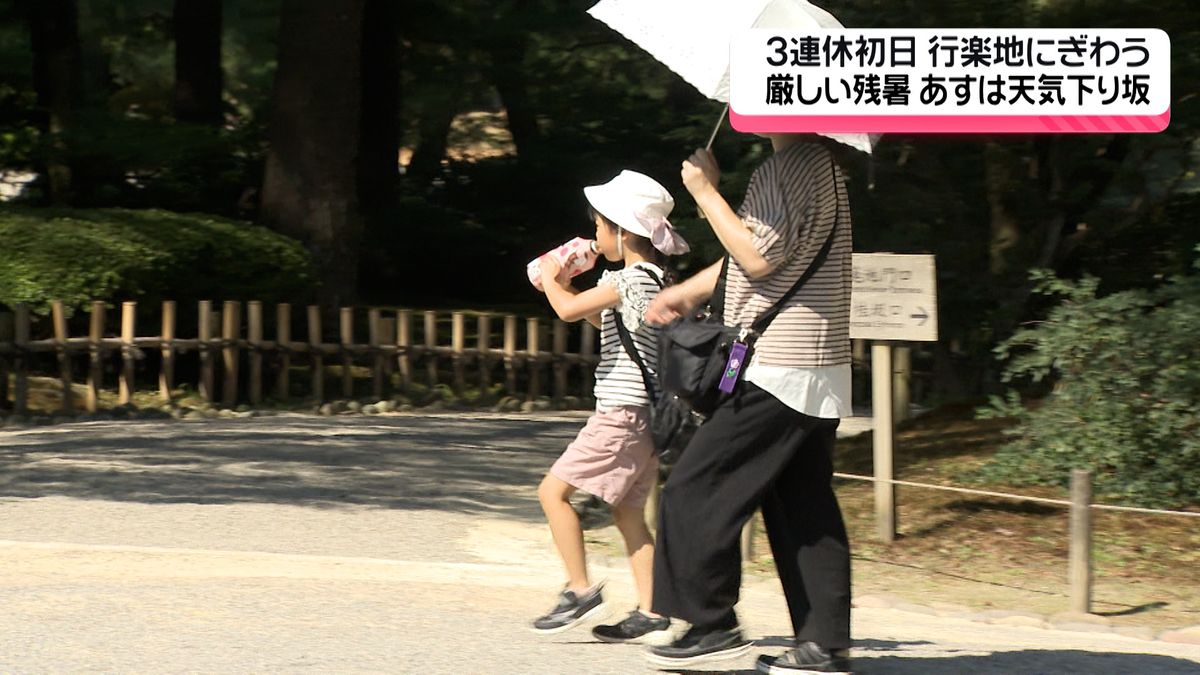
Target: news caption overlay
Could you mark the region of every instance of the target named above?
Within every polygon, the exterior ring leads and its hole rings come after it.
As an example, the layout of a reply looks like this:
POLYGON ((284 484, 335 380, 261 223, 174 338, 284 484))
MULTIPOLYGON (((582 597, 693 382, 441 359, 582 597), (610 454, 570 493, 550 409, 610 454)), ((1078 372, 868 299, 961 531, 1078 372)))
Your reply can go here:
POLYGON ((786 30, 757 28, 737 33, 730 45, 730 119, 735 129, 745 132, 906 133, 1156 133, 1166 128, 1170 118, 1170 38, 1160 29, 880 29, 786 30))

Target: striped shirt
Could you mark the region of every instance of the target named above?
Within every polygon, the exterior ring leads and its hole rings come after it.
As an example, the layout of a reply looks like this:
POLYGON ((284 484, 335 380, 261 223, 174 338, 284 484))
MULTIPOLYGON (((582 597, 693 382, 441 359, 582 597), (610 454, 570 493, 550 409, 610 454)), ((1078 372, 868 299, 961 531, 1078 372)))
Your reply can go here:
MULTIPOLYGON (((647 306, 661 289, 645 270, 650 270, 662 281, 664 272, 660 267, 651 263, 637 263, 621 270, 605 272, 599 283, 613 288, 619 294, 618 309, 643 361, 654 378, 657 370, 659 328, 642 322, 647 306)), ((606 410, 621 406, 650 406, 640 368, 625 351, 615 324, 616 313, 611 309, 602 311, 600 358, 595 374, 594 396, 599 410, 606 410)))
POLYGON ((767 277, 751 280, 739 264, 731 259, 727 275, 724 314, 725 324, 748 327, 792 287, 814 260, 836 223, 837 229, 826 261, 789 302, 755 343, 755 364, 797 368, 818 368, 851 363, 849 332, 851 280, 852 227, 842 172, 827 149, 818 144, 796 143, 772 155, 753 174, 738 214, 751 231, 756 248, 774 268, 767 277))

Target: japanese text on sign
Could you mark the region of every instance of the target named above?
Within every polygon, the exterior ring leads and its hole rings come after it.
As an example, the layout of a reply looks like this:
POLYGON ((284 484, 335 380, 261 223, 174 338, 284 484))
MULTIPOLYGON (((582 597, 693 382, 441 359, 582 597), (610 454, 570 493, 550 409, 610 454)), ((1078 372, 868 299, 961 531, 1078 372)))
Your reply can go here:
MULTIPOLYGON (((1121 116, 1166 118, 1170 108, 1170 39, 1164 31, 1153 29, 888 29, 793 31, 754 29, 739 34, 731 45, 730 102, 736 116, 854 116, 858 118, 912 116, 1121 116)), ((846 131, 897 131, 879 126, 846 131)), ((1154 131, 1144 126, 1131 126, 1124 131, 1154 131)))

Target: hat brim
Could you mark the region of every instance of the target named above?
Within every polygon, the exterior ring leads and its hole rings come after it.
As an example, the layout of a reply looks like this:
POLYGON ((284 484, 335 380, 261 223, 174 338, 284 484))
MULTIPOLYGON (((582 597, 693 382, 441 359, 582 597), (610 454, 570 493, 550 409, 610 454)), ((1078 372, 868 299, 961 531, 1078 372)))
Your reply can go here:
POLYGON ((583 191, 586 198, 593 209, 618 226, 632 233, 650 239, 651 234, 647 227, 641 223, 633 212, 623 202, 620 195, 616 194, 609 184, 583 187, 583 191))

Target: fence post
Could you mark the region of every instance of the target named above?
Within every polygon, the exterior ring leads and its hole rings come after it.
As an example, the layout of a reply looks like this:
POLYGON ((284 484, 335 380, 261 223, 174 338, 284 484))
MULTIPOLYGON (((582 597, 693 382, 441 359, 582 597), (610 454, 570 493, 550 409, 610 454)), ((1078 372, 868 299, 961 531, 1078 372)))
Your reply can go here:
POLYGON ((541 365, 539 357, 540 347, 539 343, 540 333, 539 318, 527 318, 527 357, 529 365, 529 390, 527 394, 527 400, 532 401, 536 400, 540 395, 541 365))
POLYGON ((462 311, 452 312, 452 332, 451 347, 455 394, 460 397, 464 395, 465 385, 465 375, 463 365, 463 360, 465 344, 465 317, 462 311))
POLYGON ((104 350, 101 342, 105 333, 106 311, 106 306, 104 302, 92 302, 89 320, 89 373, 87 385, 86 402, 87 411, 93 413, 97 412, 99 405, 99 395, 103 380, 103 356, 104 350))
POLYGON ((121 326, 122 358, 123 365, 119 386, 119 405, 131 404, 133 394, 135 390, 135 364, 133 351, 136 327, 136 301, 129 301, 122 304, 121 326))
POLYGON ((175 301, 164 301, 162 307, 162 326, 161 343, 162 361, 159 380, 160 390, 160 396, 165 403, 171 403, 175 374, 175 349, 173 343, 176 337, 176 325, 177 321, 175 301))
POLYGON ((1072 612, 1091 613, 1092 589, 1092 532, 1090 507, 1092 494, 1091 476, 1090 471, 1077 469, 1072 471, 1071 486, 1069 565, 1070 603, 1072 612))
POLYGON ((322 344, 320 309, 318 305, 308 305, 307 310, 308 336, 311 358, 311 385, 315 401, 319 404, 324 401, 323 355, 321 350, 322 344))
POLYGON ((481 400, 486 400, 490 393, 491 385, 490 370, 491 360, 490 356, 491 342, 491 319, 489 314, 484 313, 477 316, 477 343, 479 374, 479 383, 481 394, 481 400))
POLYGON ((516 367, 517 319, 516 315, 505 315, 504 320, 503 350, 506 379, 506 393, 510 396, 515 396, 517 388, 516 367))
POLYGON ((898 423, 909 419, 911 369, 911 346, 895 346, 893 350, 893 422, 898 423))
POLYGON ((894 426, 892 418, 892 368, 891 364, 892 346, 887 342, 875 342, 872 346, 872 414, 874 419, 873 446, 873 462, 875 506, 878 538, 888 544, 894 541, 896 529, 895 486, 888 481, 893 480, 893 440, 894 426))
POLYGON ((424 339, 428 386, 431 390, 437 385, 437 324, 436 311, 424 311, 424 339))
POLYGON ((15 308, 15 332, 14 341, 17 351, 14 361, 15 378, 14 403, 14 409, 17 414, 25 415, 28 410, 28 370, 29 360, 25 351, 30 339, 31 332, 30 325, 30 314, 28 306, 23 303, 18 303, 15 308))
POLYGON ((248 337, 247 342, 250 350, 249 359, 250 370, 249 385, 249 397, 251 404, 258 405, 262 399, 262 380, 263 362, 261 349, 263 338, 263 328, 262 305, 261 301, 249 301, 247 305, 248 337))
POLYGON ((595 352, 596 329, 590 322, 584 321, 582 327, 580 354, 580 361, 583 387, 581 398, 586 401, 593 397, 594 379, 594 370, 591 359, 595 352))
POLYGON ((212 305, 210 300, 199 301, 198 310, 199 314, 198 321, 199 354, 201 373, 201 377, 199 387, 202 398, 210 404, 216 401, 216 393, 214 387, 214 357, 211 342, 213 336, 212 305))
POLYGON ((291 346, 291 309, 289 303, 279 303, 277 307, 276 332, 276 342, 278 353, 278 371, 276 379, 275 396, 280 402, 289 398, 290 388, 289 378, 291 346))
POLYGON ((162 307, 162 368, 158 370, 158 395, 162 396, 163 404, 169 404, 171 398, 170 393, 175 387, 175 300, 163 300, 162 307))
POLYGON ((857 401, 867 400, 870 396, 869 387, 871 383, 870 364, 867 354, 867 341, 863 339, 855 339, 851 341, 852 347, 852 400, 857 401))
MULTIPOLYGON (((8 408, 9 387, 10 357, 0 354, 0 410, 8 408)), ((0 345, 11 346, 13 342, 14 327, 12 314, 7 312, 0 312, 0 345)))
POLYGON ((761 516, 759 511, 755 511, 747 521, 742 529, 739 542, 741 558, 744 563, 751 562, 755 559, 754 537, 759 526, 758 522, 761 516))
POLYGON ((377 308, 370 308, 368 312, 368 340, 371 350, 373 363, 372 370, 372 396, 375 401, 380 401, 383 397, 384 367, 384 357, 379 348, 381 343, 381 311, 377 308))
POLYGON ((354 341, 353 330, 353 307, 342 307, 340 311, 340 341, 343 352, 342 367, 342 393, 344 399, 352 399, 354 394, 352 373, 353 357, 351 350, 354 341))
POLYGON ((68 334, 64 307, 62 301, 52 301, 52 318, 56 347, 56 354, 59 364, 62 393, 61 407, 63 412, 68 413, 73 411, 73 400, 72 383, 71 360, 67 342, 68 334))
POLYGON ((405 393, 409 392, 412 382, 412 358, 411 354, 412 338, 412 310, 402 309, 397 312, 397 329, 396 338, 398 349, 398 357, 397 361, 400 374, 402 387, 405 393))
MULTIPOLYGON (((397 323, 394 317, 385 317, 381 314, 379 322, 379 346, 384 347, 394 345, 397 334, 397 323)), ((384 387, 386 394, 392 389, 392 375, 395 371, 396 365, 388 355, 388 351, 382 351, 380 357, 383 365, 384 387)))
POLYGON ((241 337, 240 303, 236 301, 224 301, 222 320, 223 358, 224 371, 223 384, 223 403, 226 407, 235 405, 238 396, 239 374, 239 361, 240 351, 237 342, 241 337))
POLYGON ((555 320, 553 327, 552 347, 554 379, 554 389, 553 393, 555 400, 560 401, 566 396, 567 386, 568 365, 565 356, 567 344, 567 324, 560 320, 555 320))

